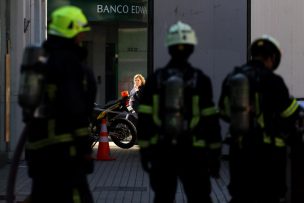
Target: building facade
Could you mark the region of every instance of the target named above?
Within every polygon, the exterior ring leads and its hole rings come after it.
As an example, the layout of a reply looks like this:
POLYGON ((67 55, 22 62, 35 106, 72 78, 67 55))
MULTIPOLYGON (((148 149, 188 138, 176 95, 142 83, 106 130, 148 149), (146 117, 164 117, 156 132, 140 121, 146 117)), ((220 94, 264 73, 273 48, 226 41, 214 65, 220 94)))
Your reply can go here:
POLYGON ((165 34, 170 25, 180 20, 190 24, 196 32, 198 37, 198 45, 190 59, 191 63, 202 70, 211 77, 214 91, 214 100, 217 101, 219 95, 221 83, 225 75, 236 65, 244 63, 247 58, 247 48, 249 39, 248 30, 248 1, 238 0, 233 1, 213 0, 202 1, 196 0, 185 1, 175 0, 158 1, 154 0, 131 0, 107 1, 93 0, 89 1, 73 0, 27 0, 23 1, 13 0, 0 1, 0 59, 0 152, 11 155, 20 136, 23 126, 20 109, 17 102, 20 66, 24 47, 30 44, 41 44, 46 37, 46 23, 48 14, 58 6, 68 4, 80 6, 88 17, 92 30, 88 35, 84 44, 89 50, 88 64, 93 68, 98 84, 98 93, 97 102, 103 104, 110 100, 117 98, 122 90, 130 90, 132 86, 132 79, 134 74, 141 73, 146 76, 152 71, 165 65, 169 59, 169 55, 164 44, 165 34))

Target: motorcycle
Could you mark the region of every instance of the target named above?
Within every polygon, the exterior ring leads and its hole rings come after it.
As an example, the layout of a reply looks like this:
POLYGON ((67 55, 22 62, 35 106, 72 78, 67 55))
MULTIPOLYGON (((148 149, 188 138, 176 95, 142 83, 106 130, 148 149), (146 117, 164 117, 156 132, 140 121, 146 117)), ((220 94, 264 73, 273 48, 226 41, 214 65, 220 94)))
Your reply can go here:
POLYGON ((129 104, 129 96, 128 91, 122 91, 121 94, 121 98, 114 101, 110 101, 103 107, 97 104, 95 104, 93 115, 90 120, 90 124, 89 128, 91 132, 90 138, 91 140, 91 147, 93 148, 99 140, 99 135, 101 128, 101 120, 106 119, 108 134, 111 140, 119 147, 125 149, 132 148, 130 147, 134 146, 137 140, 137 128, 136 130, 137 115, 133 109, 129 104))

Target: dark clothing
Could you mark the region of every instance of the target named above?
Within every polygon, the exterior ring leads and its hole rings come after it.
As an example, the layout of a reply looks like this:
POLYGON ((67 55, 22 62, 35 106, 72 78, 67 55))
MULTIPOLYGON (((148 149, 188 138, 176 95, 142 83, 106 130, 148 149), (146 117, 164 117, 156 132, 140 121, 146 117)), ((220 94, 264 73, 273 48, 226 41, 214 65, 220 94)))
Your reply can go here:
POLYGON ((291 203, 300 203, 304 202, 304 195, 303 197, 304 189, 304 173, 303 175, 304 167, 304 156, 303 131, 301 136, 298 137, 302 139, 300 139, 294 140, 297 142, 294 142, 291 148, 290 156, 291 162, 291 203))
POLYGON ((176 192, 177 188, 177 182, 179 178, 183 186, 184 191, 187 196, 187 202, 191 203, 202 202, 207 203, 211 203, 210 195, 211 191, 210 179, 207 162, 206 154, 201 154, 195 150, 191 151, 187 149, 177 149, 167 148, 160 151, 158 156, 151 160, 151 169, 149 170, 149 174, 151 186, 155 194, 154 203, 169 203, 174 202, 176 192))
MULTIPOLYGON (((251 61, 240 68, 249 79, 250 83, 250 129, 248 133, 238 133, 231 131, 231 140, 229 161, 230 167, 230 178, 229 191, 232 197, 232 202, 239 202, 278 203, 280 198, 284 198, 286 193, 286 137, 287 129, 290 129, 297 113, 298 106, 297 102, 290 97, 289 92, 282 78, 271 71, 266 69, 262 63, 258 61, 251 61)), ((222 118, 229 123, 231 112, 229 97, 229 79, 233 73, 228 75, 223 83, 221 95, 219 104, 222 118)))
MULTIPOLYGON (((304 202, 304 173, 303 175, 304 167, 304 117, 304 113, 303 105, 299 105, 301 106, 299 118, 296 124, 297 128, 295 132, 293 133, 292 134, 290 141, 289 139, 290 147, 290 169, 291 177, 290 175, 291 182, 290 186, 291 190, 290 194, 291 198, 291 203, 300 203, 304 202)), ((302 100, 301 103, 303 102, 302 100)))
POLYGON ((188 63, 178 63, 171 61, 166 67, 159 69, 153 74, 149 76, 145 85, 144 93, 138 111, 138 136, 143 168, 150 174, 150 182, 155 194, 154 202, 174 202, 178 178, 180 179, 184 187, 189 202, 211 202, 210 197, 210 174, 217 175, 220 166, 219 161, 221 139, 217 111, 212 100, 213 99, 211 82, 208 76, 207 76, 199 70, 194 68, 188 63), (167 111, 165 108, 165 96, 171 97, 165 94, 164 82, 177 72, 182 75, 184 83, 184 107, 181 111, 184 120, 183 125, 183 129, 178 134, 174 135, 164 131, 164 124, 167 111), (172 137, 176 137, 176 142, 174 142, 172 137))
POLYGON ((73 173, 73 170, 70 169, 69 171, 61 171, 57 174, 53 174, 48 171, 45 171, 46 173, 49 172, 48 175, 41 176, 41 178, 33 178, 31 198, 31 203, 42 202, 52 203, 56 202, 61 203, 73 203, 77 202, 86 203, 94 203, 91 193, 86 176, 82 174, 73 173), (79 199, 79 201, 76 200, 79 199))
POLYGON ((228 189, 232 198, 231 202, 238 203, 279 203, 279 200, 284 198, 287 190, 286 179, 286 148, 284 147, 274 149, 268 146, 259 147, 259 152, 250 152, 231 144, 230 149, 229 163, 230 177, 230 182, 228 186, 228 189))
POLYGON ((140 104, 140 99, 142 98, 144 86, 142 84, 140 87, 139 86, 137 91, 133 88, 130 92, 130 104, 133 109, 137 112, 139 104, 140 104))
POLYGON ((45 85, 43 107, 43 117, 35 118, 28 123, 29 127, 29 133, 26 148, 26 158, 29 168, 29 174, 33 181, 32 194, 33 203, 44 202, 63 202, 65 203, 74 202, 75 198, 85 203, 93 202, 86 178, 86 174, 93 172, 93 161, 91 157, 91 148, 89 143, 88 118, 92 112, 96 93, 96 86, 95 79, 91 70, 83 64, 86 57, 86 53, 84 49, 78 46, 71 40, 53 36, 49 36, 48 40, 43 45, 47 57, 45 79, 45 85))

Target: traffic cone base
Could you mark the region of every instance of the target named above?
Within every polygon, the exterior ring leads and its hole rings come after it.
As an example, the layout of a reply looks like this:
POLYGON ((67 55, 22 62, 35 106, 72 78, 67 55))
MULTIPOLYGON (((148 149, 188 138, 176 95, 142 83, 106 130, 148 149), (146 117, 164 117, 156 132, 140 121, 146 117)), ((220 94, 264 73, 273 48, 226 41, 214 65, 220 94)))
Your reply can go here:
POLYGON ((103 160, 108 161, 115 160, 115 158, 110 157, 110 149, 109 145, 108 134, 106 124, 106 119, 102 119, 101 122, 101 130, 100 135, 98 148, 96 160, 103 160))

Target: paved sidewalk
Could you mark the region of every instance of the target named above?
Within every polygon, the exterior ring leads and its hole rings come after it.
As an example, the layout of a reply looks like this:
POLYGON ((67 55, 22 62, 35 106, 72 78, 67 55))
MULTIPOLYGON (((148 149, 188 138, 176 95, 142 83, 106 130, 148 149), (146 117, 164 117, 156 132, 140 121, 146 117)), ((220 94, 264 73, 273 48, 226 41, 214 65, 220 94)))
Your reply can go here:
MULTIPOLYGON (((148 175, 142 170, 139 159, 138 146, 135 146, 130 149, 122 149, 110 142, 111 154, 117 160, 111 161, 96 161, 94 173, 88 176, 89 183, 96 203, 152 203, 154 194, 149 185, 148 175)), ((228 179, 227 163, 223 161, 221 172, 221 178, 217 180, 211 179, 212 185, 212 198, 215 203, 226 203, 229 199, 229 195, 226 187, 228 183, 229 177, 228 179)), ((22 201, 30 193, 31 181, 27 175, 27 167, 24 161, 22 161, 19 166, 16 187, 16 201, 22 201)), ((0 203, 4 203, 8 173, 10 165, 8 163, 6 166, 0 169, 0 203)), ((176 195, 176 203, 186 203, 186 199, 181 186, 179 185, 176 195)), ((97 150, 95 147, 95 154, 97 150)))

